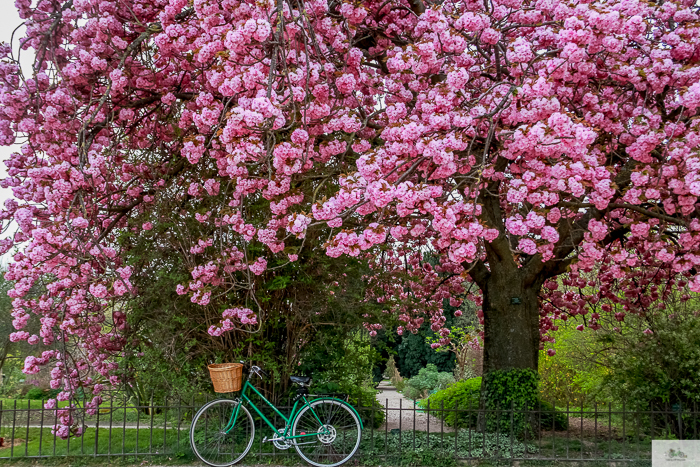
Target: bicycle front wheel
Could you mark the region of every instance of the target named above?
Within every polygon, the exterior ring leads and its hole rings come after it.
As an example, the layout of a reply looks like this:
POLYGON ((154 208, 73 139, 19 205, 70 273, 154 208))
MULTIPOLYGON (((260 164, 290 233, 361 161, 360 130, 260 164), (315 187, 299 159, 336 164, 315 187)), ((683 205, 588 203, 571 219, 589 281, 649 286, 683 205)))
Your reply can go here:
POLYGON ((232 465, 243 459, 252 447, 255 433, 253 418, 247 409, 241 405, 234 421, 233 416, 239 402, 222 399, 210 402, 201 408, 194 417, 192 423, 190 431, 190 440, 193 451, 200 460, 213 467, 224 467, 232 465))
POLYGON ((294 447, 298 453, 306 462, 319 467, 335 467, 347 462, 358 450, 361 439, 361 425, 357 414, 346 404, 338 400, 330 399, 322 399, 313 402, 301 409, 294 421, 292 429, 293 436, 302 436, 299 438, 293 438, 294 447), (313 436, 303 436, 312 434, 317 433, 313 436))

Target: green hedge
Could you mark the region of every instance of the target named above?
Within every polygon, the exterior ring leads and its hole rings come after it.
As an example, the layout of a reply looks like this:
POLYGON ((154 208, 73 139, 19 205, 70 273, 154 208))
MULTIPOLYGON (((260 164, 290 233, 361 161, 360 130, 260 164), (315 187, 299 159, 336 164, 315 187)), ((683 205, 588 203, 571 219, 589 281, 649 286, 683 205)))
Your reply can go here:
MULTIPOLYGON (((480 405, 482 378, 478 377, 453 383, 447 388, 437 392, 418 402, 418 406, 422 409, 427 409, 429 404, 431 414, 445 420, 446 425, 451 426, 477 428, 478 412, 480 405)), ((554 409, 551 403, 539 400, 535 407, 531 407, 527 410, 534 410, 535 422, 539 423, 542 428, 551 430, 552 426, 557 430, 566 430, 568 426, 568 419, 566 414, 554 409)), ((491 431, 509 432, 510 428, 509 426, 489 427, 491 431)), ((502 419, 509 421, 508 409, 499 406, 498 410, 506 410, 502 419)))
POLYGON ((418 404, 422 409, 426 409, 429 403, 431 411, 436 410, 434 414, 439 418, 444 419, 448 426, 468 427, 472 427, 476 426, 477 416, 476 412, 468 411, 467 409, 475 410, 479 408, 479 403, 481 383, 481 377, 459 381, 452 384, 445 389, 439 391, 420 401, 418 404), (441 411, 443 408, 445 412, 441 411))

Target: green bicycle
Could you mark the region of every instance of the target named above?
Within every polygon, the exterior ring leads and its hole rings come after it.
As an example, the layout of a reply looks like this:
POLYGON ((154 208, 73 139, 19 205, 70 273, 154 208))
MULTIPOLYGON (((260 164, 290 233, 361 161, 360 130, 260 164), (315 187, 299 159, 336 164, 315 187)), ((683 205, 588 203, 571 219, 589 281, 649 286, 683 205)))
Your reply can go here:
POLYGON ((235 399, 217 399, 203 406, 194 416, 190 432, 190 442, 195 455, 203 462, 214 467, 224 467, 238 463, 246 456, 252 447, 255 437, 255 426, 253 418, 246 405, 252 408, 272 430, 272 436, 263 438, 262 443, 271 442, 278 449, 284 450, 294 447, 298 454, 309 464, 320 467, 335 467, 347 462, 356 452, 361 441, 362 421, 356 410, 345 401, 330 396, 307 400, 311 378, 296 376, 290 378, 298 387, 291 413, 287 418, 249 382, 255 374, 262 379, 268 373, 256 366, 252 366, 239 397, 235 399), (249 390, 258 395, 285 423, 284 427, 277 429, 247 396, 249 390))

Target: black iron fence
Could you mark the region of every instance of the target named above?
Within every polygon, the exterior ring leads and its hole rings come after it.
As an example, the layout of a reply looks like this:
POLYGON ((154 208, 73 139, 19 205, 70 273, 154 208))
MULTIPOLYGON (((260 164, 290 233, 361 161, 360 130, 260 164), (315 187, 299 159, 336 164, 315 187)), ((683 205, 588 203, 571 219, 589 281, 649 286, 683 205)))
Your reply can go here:
MULTIPOLYGON (((482 459, 600 461, 651 461, 651 439, 698 439, 700 428, 697 407, 670 406, 643 410, 631 410, 624 404, 573 408, 548 405, 524 411, 514 407, 495 410, 483 410, 476 407, 455 407, 416 405, 409 401, 383 399, 370 407, 356 406, 365 426, 359 452, 352 461, 360 465, 381 463, 386 464, 440 465, 449 459, 482 459)), ((209 398, 195 399, 167 399, 157 402, 152 399, 147 401, 114 399, 102 405, 97 413, 75 420, 85 430, 82 436, 63 440, 51 431, 56 419, 54 410, 44 408, 44 401, 0 400, 0 459, 41 458, 60 456, 90 457, 107 456, 140 457, 159 456, 193 458, 188 439, 189 427, 193 415, 209 398)), ((294 450, 282 451, 262 439, 270 434, 270 428, 259 418, 256 422, 255 448, 249 453, 251 463, 258 457, 295 455, 294 450)), ((285 425, 275 413, 265 414, 279 427, 285 425)), ((282 413, 289 412, 289 405, 281 407, 282 413)))

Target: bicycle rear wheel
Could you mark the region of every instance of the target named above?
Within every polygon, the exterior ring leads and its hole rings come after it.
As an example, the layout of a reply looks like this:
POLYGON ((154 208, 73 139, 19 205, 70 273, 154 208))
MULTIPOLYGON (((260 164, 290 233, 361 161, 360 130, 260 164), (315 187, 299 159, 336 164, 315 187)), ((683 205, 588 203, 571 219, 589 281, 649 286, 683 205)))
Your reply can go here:
POLYGON ((210 402, 201 408, 193 418, 190 433, 190 442, 195 455, 203 462, 214 467, 224 467, 232 465, 242 460, 252 447, 255 433, 253 418, 247 409, 241 405, 236 418, 233 428, 229 430, 232 417, 238 403, 232 400, 221 399, 210 402))
POLYGON ((294 437, 317 432, 317 436, 307 436, 292 439, 294 446, 299 455, 307 462, 318 467, 335 467, 347 462, 358 450, 361 439, 361 423, 356 413, 346 403, 333 399, 322 399, 313 402, 301 409, 293 423, 292 432, 294 437))

